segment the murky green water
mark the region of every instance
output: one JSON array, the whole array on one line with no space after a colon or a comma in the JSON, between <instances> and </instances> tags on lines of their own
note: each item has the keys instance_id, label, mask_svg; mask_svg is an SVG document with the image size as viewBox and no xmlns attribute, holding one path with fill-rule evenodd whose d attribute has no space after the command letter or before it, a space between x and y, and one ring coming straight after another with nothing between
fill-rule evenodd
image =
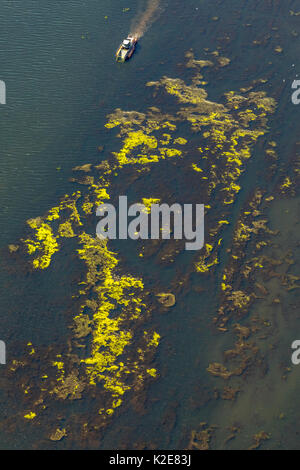
<instances>
[{"instance_id":1,"label":"murky green water","mask_svg":"<svg viewBox=\"0 0 300 470\"><path fill-rule=\"evenodd\" d=\"M0 15L0 76L7 84L7 105L0 108L0 189L1 205L0 218L2 259L0 275L1 321L0 338L6 341L9 359L29 341L37 346L62 345L69 332L67 314L73 307L71 296L75 291L80 268L68 261L69 253L50 270L29 274L6 260L5 250L8 243L15 243L23 236L26 219L44 214L61 196L74 190L74 183L69 181L74 166L89 163L97 164L120 145L112 132L104 128L106 115L116 108L143 111L150 106L168 107L168 102L159 97L153 103L152 90L144 86L149 81L159 80L163 75L188 80L191 72L184 65L184 53L192 47L197 58L205 59L207 51L218 50L232 62L216 72L207 70L209 100L219 102L224 92L246 87L254 80L265 78L264 90L278 102L278 109L269 124L269 140L277 141L278 167L274 177L267 178L263 142L255 147L254 155L241 179L242 190L233 210L231 223L233 227L244 203L255 188L260 187L270 191L289 168L289 160L296 152L299 108L291 103L291 84L300 72L298 52L300 16L289 14L300 9L297 1L169 0L163 13L143 38L133 59L124 66L114 63L114 53L121 38L126 35L139 2L122 0L53 1L45 2L3 0ZM222 449L233 425L242 430L226 447L245 449L252 444L252 436L263 430L272 437L262 445L266 448L298 448L299 411L297 404L299 368L293 367L284 380L286 366L290 368L290 345L299 334L299 290L287 291L273 278L265 282L271 296L254 305L255 313L271 324L267 337L261 340L267 366L263 375L261 369L234 379L240 390L236 401L212 399L213 390L222 388L221 379L210 376L206 370L210 362L222 362L222 352L232 346L232 336L217 334L211 324L218 305L217 292L233 234L229 231L225 236L220 258L221 262L213 276L200 281L196 273L190 276L190 285L178 296L176 306L165 314L155 313L149 322L163 338L155 362L161 376L148 387L144 415L130 407L116 416L100 441L88 446L105 449L143 447L147 448L180 449L187 445L188 437L204 421L219 428L211 447ZM271 229L280 231L268 253L275 259L291 251L295 262L290 271L299 276L299 197L276 200L269 213ZM120 250L131 270L146 276L149 288L159 282L167 290L180 271L184 274L188 258L180 257L173 267L162 267L152 259L142 269L127 247ZM78 441L65 439L56 444L40 438L38 429L26 427L26 423L20 428L8 429L1 439L1 448L47 447L70 448L78 446ZM1 414L6 418L16 413L8 383L1 379ZM66 405L70 414L79 413L89 417L90 403L58 404L56 414ZM189 182L174 180L172 188L180 199ZM155 180L148 180L148 188L155 187ZM279 296L281 304L271 303ZM200 284L205 294L196 291ZM104 146L104 152L99 153L98 146ZM279 45L283 52L274 52Z\"/></svg>"}]
</instances>

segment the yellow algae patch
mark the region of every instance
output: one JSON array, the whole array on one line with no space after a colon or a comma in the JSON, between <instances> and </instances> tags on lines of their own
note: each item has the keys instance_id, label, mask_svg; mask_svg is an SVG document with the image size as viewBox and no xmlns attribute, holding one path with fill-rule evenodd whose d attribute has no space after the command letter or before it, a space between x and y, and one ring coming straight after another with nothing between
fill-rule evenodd
<instances>
[{"instance_id":1,"label":"yellow algae patch","mask_svg":"<svg viewBox=\"0 0 300 470\"><path fill-rule=\"evenodd\" d=\"M221 283L221 289L224 291L228 289L230 290L233 288L229 285L224 284L226 283Z\"/></svg>"},{"instance_id":2,"label":"yellow algae patch","mask_svg":"<svg viewBox=\"0 0 300 470\"><path fill-rule=\"evenodd\" d=\"M58 219L60 217L59 213L60 211L60 207L58 206L50 209L48 213L47 220L50 221Z\"/></svg>"},{"instance_id":3,"label":"yellow algae patch","mask_svg":"<svg viewBox=\"0 0 300 470\"><path fill-rule=\"evenodd\" d=\"M94 194L96 197L95 204L98 205L104 201L105 200L109 200L110 198L109 194L107 192L106 188L100 185L92 184L90 188L92 189ZM87 209L88 206L84 207Z\"/></svg>"},{"instance_id":4,"label":"yellow algae patch","mask_svg":"<svg viewBox=\"0 0 300 470\"><path fill-rule=\"evenodd\" d=\"M88 201L87 199L82 205L81 207L83 211L86 215L88 215L92 214L94 205L93 203Z\"/></svg>"},{"instance_id":5,"label":"yellow algae patch","mask_svg":"<svg viewBox=\"0 0 300 470\"><path fill-rule=\"evenodd\" d=\"M167 128L171 130L171 131L175 131L176 130L176 126L175 124L168 121L166 121L162 124L162 128Z\"/></svg>"},{"instance_id":6,"label":"yellow algae patch","mask_svg":"<svg viewBox=\"0 0 300 470\"><path fill-rule=\"evenodd\" d=\"M155 377L157 376L157 370L153 368L149 369L147 369L147 372L150 376Z\"/></svg>"},{"instance_id":7,"label":"yellow algae patch","mask_svg":"<svg viewBox=\"0 0 300 470\"><path fill-rule=\"evenodd\" d=\"M178 98L180 102L198 104L202 102L207 96L206 91L202 89L195 86L187 86L183 80L179 79L172 79L167 77L163 77L160 81L156 82L148 82L146 86L164 87L167 93L174 95Z\"/></svg>"},{"instance_id":8,"label":"yellow algae patch","mask_svg":"<svg viewBox=\"0 0 300 470\"><path fill-rule=\"evenodd\" d=\"M34 419L36 417L36 413L32 412L27 413L29 414L24 415L24 418L30 420Z\"/></svg>"},{"instance_id":9,"label":"yellow algae patch","mask_svg":"<svg viewBox=\"0 0 300 470\"><path fill-rule=\"evenodd\" d=\"M57 382L63 382L64 380L65 374L64 367L64 363L61 361L53 361L52 364L52 366L57 368L58 372Z\"/></svg>"},{"instance_id":10,"label":"yellow algae patch","mask_svg":"<svg viewBox=\"0 0 300 470\"><path fill-rule=\"evenodd\" d=\"M229 223L230 222L226 220L222 220L218 222L218 224L223 225L228 225Z\"/></svg>"},{"instance_id":11,"label":"yellow algae patch","mask_svg":"<svg viewBox=\"0 0 300 470\"><path fill-rule=\"evenodd\" d=\"M286 176L284 180L282 184L281 184L279 189L283 194L287 192L287 191L293 187L293 184L289 176Z\"/></svg>"},{"instance_id":12,"label":"yellow algae patch","mask_svg":"<svg viewBox=\"0 0 300 470\"><path fill-rule=\"evenodd\" d=\"M59 250L58 244L56 238L53 233L51 227L47 224L42 222L40 218L28 220L28 224L35 232L35 239L27 239L23 240L23 242L27 248L29 254L37 253L40 255L34 259L32 263L34 268L45 269L50 265L51 259L53 254Z\"/></svg>"},{"instance_id":13,"label":"yellow algae patch","mask_svg":"<svg viewBox=\"0 0 300 470\"><path fill-rule=\"evenodd\" d=\"M84 283L88 286L93 286L96 282L98 278L103 279L111 272L118 263L118 261L112 252L107 249L107 240L101 240L97 238L94 238L85 233L84 233L79 236L79 242L82 246L82 248L77 250L80 259L84 260L87 265L87 269L86 280ZM101 270L99 269L99 265L101 265Z\"/></svg>"},{"instance_id":14,"label":"yellow algae patch","mask_svg":"<svg viewBox=\"0 0 300 470\"><path fill-rule=\"evenodd\" d=\"M67 221L59 225L58 232L59 236L62 237L71 238L75 236L76 236L73 230L73 229L72 225L70 221Z\"/></svg>"},{"instance_id":15,"label":"yellow algae patch","mask_svg":"<svg viewBox=\"0 0 300 470\"><path fill-rule=\"evenodd\" d=\"M156 163L160 160L160 156L156 155L152 155L148 156L144 155L145 156L140 156L137 160L136 158L136 163L145 164L152 163Z\"/></svg>"},{"instance_id":16,"label":"yellow algae patch","mask_svg":"<svg viewBox=\"0 0 300 470\"><path fill-rule=\"evenodd\" d=\"M218 256L214 253L212 253L213 249L213 246L207 243L205 246L205 252L204 254L200 256L199 260L195 263L195 267L197 272L204 273L208 272L211 268L219 263ZM212 259L208 261L209 257L210 258Z\"/></svg>"},{"instance_id":17,"label":"yellow algae patch","mask_svg":"<svg viewBox=\"0 0 300 470\"><path fill-rule=\"evenodd\" d=\"M134 342L134 334L131 328L131 322L139 316L144 305L139 295L144 286L142 280L129 275L115 276L114 269L118 263L114 253L110 252L107 247L107 241L94 239L86 234L82 234L81 241L83 248L78 250L79 257L86 262L88 269L86 280L86 285L93 285L97 298L91 323L92 335L91 354L80 362L86 366L86 373L90 384L95 385L100 382L103 384L104 389L111 393L112 397L121 396L132 387L126 378L134 371L124 359L127 349ZM121 402L115 399L113 407L120 406ZM110 415L109 409L105 412Z\"/></svg>"},{"instance_id":18,"label":"yellow algae patch","mask_svg":"<svg viewBox=\"0 0 300 470\"><path fill-rule=\"evenodd\" d=\"M160 123L149 119L141 129L137 130L123 130L123 134L125 134L122 147L119 152L113 152L113 154L117 159L119 167L129 164L141 164L156 163L165 158L178 157L182 155L182 151L178 149L165 147L170 143L172 138L170 134L163 133L160 139L150 134L150 133L161 128L167 127L171 130L175 130L176 126L167 121L163 122L160 127ZM178 143L182 145L185 143L183 138L179 138ZM158 148L158 141L163 147ZM152 152L157 148L158 154Z\"/></svg>"},{"instance_id":19,"label":"yellow algae patch","mask_svg":"<svg viewBox=\"0 0 300 470\"><path fill-rule=\"evenodd\" d=\"M105 125L106 128L110 129L121 125L121 122L116 120L112 120L107 123Z\"/></svg>"},{"instance_id":20,"label":"yellow algae patch","mask_svg":"<svg viewBox=\"0 0 300 470\"><path fill-rule=\"evenodd\" d=\"M121 406L122 402L122 399L116 399L118 400L114 400L113 403L113 408L117 408L117 407Z\"/></svg>"},{"instance_id":21,"label":"yellow algae patch","mask_svg":"<svg viewBox=\"0 0 300 470\"><path fill-rule=\"evenodd\" d=\"M121 132L128 132L134 129L135 126L140 126L145 119L145 114L134 111L124 111L119 108L117 108L114 112L108 115L108 121L105 125L106 129L111 129L119 126Z\"/></svg>"},{"instance_id":22,"label":"yellow algae patch","mask_svg":"<svg viewBox=\"0 0 300 470\"><path fill-rule=\"evenodd\" d=\"M45 218L46 222L51 222L56 219L61 218L62 214L63 213L68 215L68 219L72 222L76 223L77 225L81 225L80 217L77 209L76 202L81 196L81 192L77 191L70 196L66 194L58 206L51 208Z\"/></svg>"},{"instance_id":23,"label":"yellow algae patch","mask_svg":"<svg viewBox=\"0 0 300 470\"><path fill-rule=\"evenodd\" d=\"M168 145L170 142L172 138L173 137L169 134L163 134L163 136L161 137L164 137L160 140L160 144L163 145Z\"/></svg>"},{"instance_id":24,"label":"yellow algae patch","mask_svg":"<svg viewBox=\"0 0 300 470\"><path fill-rule=\"evenodd\" d=\"M160 199L154 198L142 198L142 202L145 206L148 214L149 213L151 212L151 206L154 204L158 204L160 203Z\"/></svg>"},{"instance_id":25,"label":"yellow algae patch","mask_svg":"<svg viewBox=\"0 0 300 470\"><path fill-rule=\"evenodd\" d=\"M53 362L53 366L55 366L59 369L57 370L63 370L64 364L65 363L61 362L55 361L57 362Z\"/></svg>"},{"instance_id":26,"label":"yellow algae patch","mask_svg":"<svg viewBox=\"0 0 300 470\"><path fill-rule=\"evenodd\" d=\"M154 136L150 136L139 130L140 131L135 131L129 132L127 136L124 141L123 146L119 153L113 152L118 161L120 166L130 163L135 163L136 159L130 157L131 153L134 149L138 147L142 147L142 151L153 149L157 148L158 144L157 145L157 140Z\"/></svg>"},{"instance_id":27,"label":"yellow algae patch","mask_svg":"<svg viewBox=\"0 0 300 470\"><path fill-rule=\"evenodd\" d=\"M175 156L179 156L178 157L182 155L182 151L181 151L177 149L160 148L159 150L163 158L167 157L170 158Z\"/></svg>"},{"instance_id":28,"label":"yellow algae patch","mask_svg":"<svg viewBox=\"0 0 300 470\"><path fill-rule=\"evenodd\" d=\"M187 142L187 139L180 137L178 139L177 137L174 141L174 144L184 145L187 144L188 140Z\"/></svg>"},{"instance_id":29,"label":"yellow algae patch","mask_svg":"<svg viewBox=\"0 0 300 470\"><path fill-rule=\"evenodd\" d=\"M81 196L80 190L70 195L65 195L59 206L56 206L49 210L44 218L40 217L34 219L30 219L26 222L33 232L32 236L22 240L26 250L29 255L35 255L31 265L36 269L45 269L49 267L53 255L59 251L58 239L61 237L66 238L75 237L74 226L78 227L82 225L76 203L76 202ZM55 230L53 227L57 220L63 218L64 220Z\"/></svg>"},{"instance_id":30,"label":"yellow algae patch","mask_svg":"<svg viewBox=\"0 0 300 470\"><path fill-rule=\"evenodd\" d=\"M203 172L203 171L200 167L196 166L198 165L193 163L192 166L193 170L197 172Z\"/></svg>"},{"instance_id":31,"label":"yellow algae patch","mask_svg":"<svg viewBox=\"0 0 300 470\"><path fill-rule=\"evenodd\" d=\"M150 347L158 347L159 345L160 336L157 332L153 332L152 336L146 331L144 331L144 335L147 342L147 346Z\"/></svg>"},{"instance_id":32,"label":"yellow algae patch","mask_svg":"<svg viewBox=\"0 0 300 470\"><path fill-rule=\"evenodd\" d=\"M162 79L156 82L148 82L146 86L153 86L157 88L164 88L166 92L177 97L178 101L182 103L197 105L203 112L207 112L224 111L225 109L223 105L209 101L207 99L207 93L205 90L194 85L187 85L183 80L179 79L174 79L167 77L163 77ZM180 110L179 115L184 111ZM189 114L192 110L188 110Z\"/></svg>"}]
</instances>

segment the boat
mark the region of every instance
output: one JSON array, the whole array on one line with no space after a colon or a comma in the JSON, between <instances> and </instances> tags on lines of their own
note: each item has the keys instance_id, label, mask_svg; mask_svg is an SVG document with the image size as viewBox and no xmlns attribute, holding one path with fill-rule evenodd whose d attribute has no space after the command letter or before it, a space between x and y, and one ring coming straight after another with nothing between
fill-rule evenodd
<instances>
[{"instance_id":1,"label":"boat","mask_svg":"<svg viewBox=\"0 0 300 470\"><path fill-rule=\"evenodd\" d=\"M123 40L122 44L119 47L116 53L116 61L119 62L123 63L127 60L131 58L136 48L136 45L138 41L137 37L133 36L128 36L127 38Z\"/></svg>"}]
</instances>

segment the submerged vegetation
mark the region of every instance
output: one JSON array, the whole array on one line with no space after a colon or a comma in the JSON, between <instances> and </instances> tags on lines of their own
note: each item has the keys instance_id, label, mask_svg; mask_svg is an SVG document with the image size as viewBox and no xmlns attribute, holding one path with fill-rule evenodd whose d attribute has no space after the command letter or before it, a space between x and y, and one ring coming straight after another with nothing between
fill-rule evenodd
<instances>
[{"instance_id":1,"label":"submerged vegetation","mask_svg":"<svg viewBox=\"0 0 300 470\"><path fill-rule=\"evenodd\" d=\"M268 133L268 121L276 107L275 100L260 89L255 91L252 86L245 90L226 92L220 104L209 100L202 74L204 69L226 67L231 61L215 52L205 61L195 59L193 51L186 53L187 66L193 73L190 85L180 78L163 77L158 81L146 83L156 98L167 97L165 110L152 106L144 112L116 110L107 116L106 131L116 136L120 143L119 150L112 152L98 164L76 167L73 182L82 188L65 197L44 216L27 221L28 233L11 252L14 257L23 255L31 271L50 270L62 261L62 252L80 264L82 274L72 299L72 314L66 314L71 333L61 351L36 347L19 360L15 359L10 368L11 375L18 374L23 420L48 427L50 419L51 427L47 437L52 441L72 438L87 442L99 442L103 435L99 433L117 414L130 405L139 410L143 409L148 384L159 378L160 372L154 362L161 340L161 333L152 327L152 317L157 310L171 315L180 300L181 291L189 288L190 276L196 276L198 284L216 275L218 307L212 318L218 335L231 332L235 342L231 349L224 352L224 363L211 361L206 370L217 380L224 379L227 384L219 395L224 400L235 400L241 388L229 383L245 373L254 362L263 363L262 353L251 337L267 325L242 325L263 288L262 283L253 288L261 271L272 274L278 263L262 252L276 233L268 228L268 221L262 212L268 209L275 197L258 188L242 205L237 221L233 227L234 213L242 191L243 177L258 141ZM151 259L162 267L175 262L184 251L184 245L178 241L137 241L135 254L140 268L132 273L111 241L96 239L94 214L98 206L109 200L113 202L121 192L134 188L136 202L141 200L149 211L151 203L188 201L205 204L207 230L205 248L190 258L185 274L175 271L172 285L162 287L158 281L155 287L151 284L144 263ZM208 449L216 432L215 427L202 423L198 431L192 431L188 447L192 449ZM76 400L93 398L88 414L64 411L57 403ZM279 182L278 191L283 198L291 194L300 171L296 171ZM298 279L290 277L286 270L281 279L289 289L298 287ZM224 237L233 237L224 263L220 263ZM267 433L261 432L254 436L255 447L268 438ZM238 428L233 428L228 442L238 434ZM51 419L47 410L58 407L59 413L52 412ZM275 142L268 151L273 160ZM252 248L251 260L246 253L250 243ZM33 385L31 375L36 377Z\"/></svg>"}]
</instances>

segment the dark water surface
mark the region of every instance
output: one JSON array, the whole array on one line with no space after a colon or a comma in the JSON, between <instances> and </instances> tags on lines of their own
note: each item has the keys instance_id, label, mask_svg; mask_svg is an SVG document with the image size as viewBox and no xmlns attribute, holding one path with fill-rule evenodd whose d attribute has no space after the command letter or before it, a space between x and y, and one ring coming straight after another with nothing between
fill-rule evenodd
<instances>
[{"instance_id":1,"label":"dark water surface","mask_svg":"<svg viewBox=\"0 0 300 470\"><path fill-rule=\"evenodd\" d=\"M105 152L118 148L112 132L104 128L106 115L116 108L141 111L152 105L152 90L144 86L146 82L160 79L163 75L188 79L190 71L182 66L185 52L192 47L197 59L205 58L205 49L212 51L219 48L232 62L217 75L210 74L207 88L210 100L219 102L224 92L248 86L252 80L263 78L267 80L264 90L278 102L278 108L270 123L270 139L278 142L279 174L283 175L296 143L300 108L291 104L291 84L300 72L299 47L300 16L290 15L300 9L299 1L213 0L165 1L166 9L141 40L139 48L131 61L122 66L114 62L114 53L121 38L127 34L140 0L117 0L55 1L47 2L2 0L0 15L0 79L7 83L7 106L0 106L0 200L0 249L4 252L8 243L16 243L23 234L26 219L44 214L64 194L74 190L70 180L73 166L98 162L105 158ZM116 417L101 443L101 448L117 448L124 442L132 449L136 436L149 447L182 449L185 436L203 421L224 428L239 424L246 431L232 443L232 448L247 448L251 443L251 436L263 429L272 436L265 447L276 448L300 448L295 429L299 429L299 408L297 401L300 369L293 368L286 383L282 381L281 363L289 365L290 344L298 336L299 320L291 305L299 304L298 291L278 292L278 286L270 284L269 289L283 300L279 309L267 303L260 306L260 313L277 325L275 336L270 342L276 343L276 349L269 356L269 372L260 382L248 376L243 391L237 401L205 401L205 391L217 385L217 381L205 372L209 362L221 362L222 352L231 340L215 335L210 326L216 307L216 287L230 241L229 236L223 248L220 267L215 279L206 280L204 286L210 294L200 298L192 287L199 281L191 279L191 289L179 298L176 307L163 315L155 315L152 322L163 338L157 357L157 368L162 376L150 386L148 410L144 416L128 411ZM59 269L31 275L20 272L11 273L7 263L1 263L0 280L0 337L7 342L8 356L14 356L9 344L19 345L31 340L35 345L49 345L57 341L62 342L68 331L64 313L70 306L70 293L74 292L75 271L71 264L60 283L56 282ZM291 249L299 262L299 198L275 202L270 215L272 228L278 231L278 252ZM267 186L262 159L263 149L258 145L242 181L243 190L234 212L236 219L243 202L258 184ZM28 448L38 442L38 435L24 436L22 429L11 435L0 437L0 448ZM160 273L154 266L149 278L159 275L165 289L175 273L167 269ZM0 412L7 416L7 396L1 390ZM214 445L221 449L228 433L223 433ZM176 414L171 436L165 423ZM57 446L69 448L71 444L63 439ZM88 414L89 408L85 402L81 411ZM284 50L280 53L273 51L278 45ZM100 153L97 146L104 146L104 152ZM297 223L298 230L290 229Z\"/></svg>"}]
</instances>

